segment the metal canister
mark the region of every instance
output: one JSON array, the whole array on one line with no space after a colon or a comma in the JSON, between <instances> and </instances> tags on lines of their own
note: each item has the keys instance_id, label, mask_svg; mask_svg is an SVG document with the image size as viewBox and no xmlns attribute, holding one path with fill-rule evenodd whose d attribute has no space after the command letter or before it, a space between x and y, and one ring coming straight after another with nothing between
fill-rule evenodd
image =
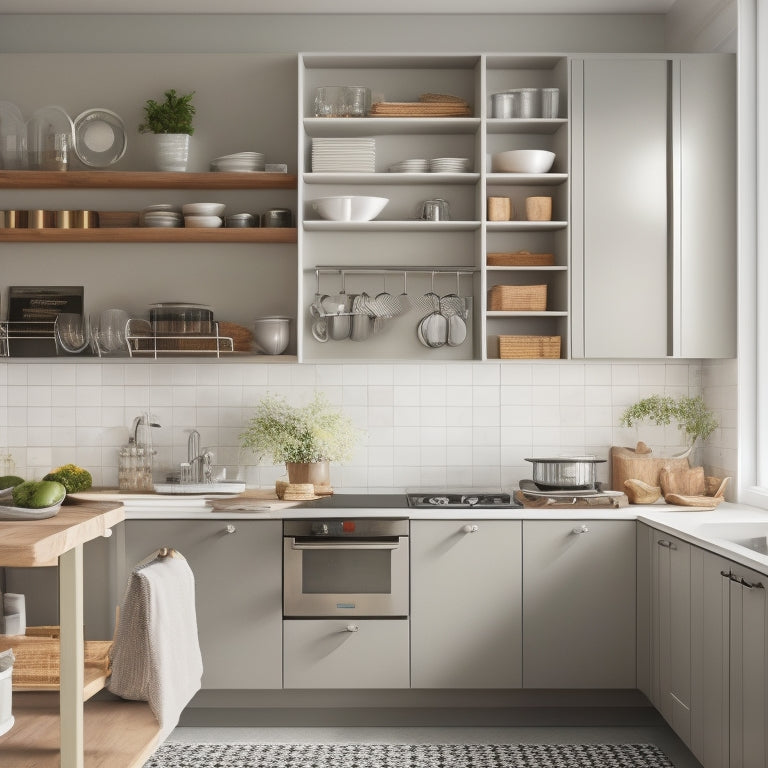
<instances>
[{"instance_id":1,"label":"metal canister","mask_svg":"<svg viewBox=\"0 0 768 768\"><path fill-rule=\"evenodd\" d=\"M261 227L292 227L292 210L285 208L274 208L264 212L261 217Z\"/></svg>"},{"instance_id":2,"label":"metal canister","mask_svg":"<svg viewBox=\"0 0 768 768\"><path fill-rule=\"evenodd\" d=\"M55 213L55 228L68 229L72 227L72 211L68 210L57 210Z\"/></svg>"},{"instance_id":3,"label":"metal canister","mask_svg":"<svg viewBox=\"0 0 768 768\"><path fill-rule=\"evenodd\" d=\"M7 210L5 213L5 227L10 228L26 228L27 224L27 210Z\"/></svg>"},{"instance_id":4,"label":"metal canister","mask_svg":"<svg viewBox=\"0 0 768 768\"><path fill-rule=\"evenodd\" d=\"M72 226L76 228L98 228L98 215L96 211L82 210L73 211L73 222Z\"/></svg>"},{"instance_id":5,"label":"metal canister","mask_svg":"<svg viewBox=\"0 0 768 768\"><path fill-rule=\"evenodd\" d=\"M41 209L28 210L27 228L32 229L42 229L46 227L46 211Z\"/></svg>"}]
</instances>

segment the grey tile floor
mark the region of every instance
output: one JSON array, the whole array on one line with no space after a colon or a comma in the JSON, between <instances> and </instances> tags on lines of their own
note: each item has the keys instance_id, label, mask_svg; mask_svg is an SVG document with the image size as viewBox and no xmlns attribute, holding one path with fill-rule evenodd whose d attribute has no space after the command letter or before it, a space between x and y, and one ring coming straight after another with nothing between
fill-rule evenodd
<instances>
[{"instance_id":1,"label":"grey tile floor","mask_svg":"<svg viewBox=\"0 0 768 768\"><path fill-rule=\"evenodd\" d=\"M659 747L677 768L701 768L700 764L666 724L642 724L631 726L565 726L561 725L500 727L496 726L383 726L363 726L345 727L333 726L283 727L279 726L257 727L230 726L224 727L177 727L167 740L187 743L202 742L299 743L486 743L582 743L651 743Z\"/></svg>"}]
</instances>

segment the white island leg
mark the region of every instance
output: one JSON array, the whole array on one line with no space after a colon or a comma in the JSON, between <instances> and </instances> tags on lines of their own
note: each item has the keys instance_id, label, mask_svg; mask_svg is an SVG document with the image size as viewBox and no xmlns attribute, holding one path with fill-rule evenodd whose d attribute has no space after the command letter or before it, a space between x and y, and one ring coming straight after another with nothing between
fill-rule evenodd
<instances>
[{"instance_id":1,"label":"white island leg","mask_svg":"<svg viewBox=\"0 0 768 768\"><path fill-rule=\"evenodd\" d=\"M60 768L84 768L84 758L83 697L84 681L83 587L83 549L81 544L59 556L60 669Z\"/></svg>"}]
</instances>

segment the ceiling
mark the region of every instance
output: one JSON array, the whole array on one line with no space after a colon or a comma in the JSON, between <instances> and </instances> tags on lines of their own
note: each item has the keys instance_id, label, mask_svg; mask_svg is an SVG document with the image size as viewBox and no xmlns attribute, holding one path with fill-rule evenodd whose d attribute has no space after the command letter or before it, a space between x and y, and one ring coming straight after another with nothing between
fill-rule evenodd
<instances>
[{"instance_id":1,"label":"ceiling","mask_svg":"<svg viewBox=\"0 0 768 768\"><path fill-rule=\"evenodd\" d=\"M677 0L473 0L469 2L465 0L217 0L213 3L209 0L0 0L0 13L37 14L263 14L335 14L385 13L396 14L482 14L619 13L666 14Z\"/></svg>"}]
</instances>

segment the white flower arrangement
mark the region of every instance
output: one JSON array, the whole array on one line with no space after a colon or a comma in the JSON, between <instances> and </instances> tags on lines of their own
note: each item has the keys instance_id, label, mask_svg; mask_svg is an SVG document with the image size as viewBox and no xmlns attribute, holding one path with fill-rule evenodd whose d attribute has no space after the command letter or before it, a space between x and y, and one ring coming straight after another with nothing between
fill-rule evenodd
<instances>
[{"instance_id":1,"label":"white flower arrangement","mask_svg":"<svg viewBox=\"0 0 768 768\"><path fill-rule=\"evenodd\" d=\"M349 459L355 446L361 437L361 432L348 417L330 405L322 393L316 393L313 401L303 407L290 405L283 397L269 394L256 406L255 414L249 421L248 427L240 436L242 446L264 456L270 456L274 463L305 463L325 461L344 461Z\"/></svg>"}]
</instances>

